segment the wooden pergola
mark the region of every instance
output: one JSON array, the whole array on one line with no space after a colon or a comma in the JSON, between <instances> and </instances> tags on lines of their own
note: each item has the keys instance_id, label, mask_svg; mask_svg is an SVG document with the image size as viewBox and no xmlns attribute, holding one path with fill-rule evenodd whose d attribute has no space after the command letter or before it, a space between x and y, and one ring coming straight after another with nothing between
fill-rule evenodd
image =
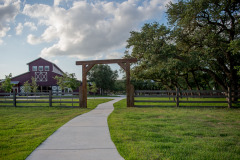
<instances>
[{"instance_id":1,"label":"wooden pergola","mask_svg":"<svg viewBox=\"0 0 240 160\"><path fill-rule=\"evenodd\" d=\"M88 108L87 107L87 74L90 69L96 64L111 64L116 63L125 70L126 74L126 85L127 103L127 107L133 107L134 105L134 89L132 85L130 83L130 63L138 62L137 61L137 59L110 59L106 60L99 60L81 61L76 61L76 65L82 65L82 86L80 86L80 107Z\"/></svg>"}]
</instances>

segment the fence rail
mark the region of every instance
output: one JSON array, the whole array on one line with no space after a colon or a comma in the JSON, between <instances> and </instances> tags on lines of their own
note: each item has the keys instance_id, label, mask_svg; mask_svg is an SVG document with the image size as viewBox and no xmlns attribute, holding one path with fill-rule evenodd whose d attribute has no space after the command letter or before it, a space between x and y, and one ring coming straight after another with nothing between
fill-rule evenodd
<instances>
[{"instance_id":1,"label":"fence rail","mask_svg":"<svg viewBox=\"0 0 240 160\"><path fill-rule=\"evenodd\" d=\"M36 106L36 104L39 104L39 106L48 106L50 107L55 106L74 107L79 107L79 92L65 93L57 93L57 95L51 91L42 93L27 93L23 94L19 93L12 92L14 93L0 93L0 106L8 106L21 107L21 105L28 106Z\"/></svg>"},{"instance_id":2,"label":"fence rail","mask_svg":"<svg viewBox=\"0 0 240 160\"><path fill-rule=\"evenodd\" d=\"M189 104L193 104L192 106L196 106L196 104L199 103L197 106L202 107L225 107L228 106L228 108L232 108L234 104L239 104L240 92L239 90L230 90L230 88L227 90L181 90L177 88L176 90L137 90L135 91L134 102L134 106L140 107L143 106L145 107L150 106L163 106L158 104L164 104L169 103L173 105L171 106L182 107L186 107L191 105L187 105ZM220 106L219 104L225 104L225 106L224 105ZM201 106L199 106L199 104L204 104ZM210 99L213 98L215 99Z\"/></svg>"}]
</instances>

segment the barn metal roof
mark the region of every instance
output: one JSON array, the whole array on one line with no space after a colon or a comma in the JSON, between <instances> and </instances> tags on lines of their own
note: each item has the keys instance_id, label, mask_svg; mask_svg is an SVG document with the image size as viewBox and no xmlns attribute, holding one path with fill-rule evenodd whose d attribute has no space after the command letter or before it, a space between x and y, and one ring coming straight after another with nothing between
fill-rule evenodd
<instances>
[{"instance_id":1,"label":"barn metal roof","mask_svg":"<svg viewBox=\"0 0 240 160\"><path fill-rule=\"evenodd\" d=\"M11 81L11 84L18 84L20 82L18 81Z\"/></svg>"}]
</instances>

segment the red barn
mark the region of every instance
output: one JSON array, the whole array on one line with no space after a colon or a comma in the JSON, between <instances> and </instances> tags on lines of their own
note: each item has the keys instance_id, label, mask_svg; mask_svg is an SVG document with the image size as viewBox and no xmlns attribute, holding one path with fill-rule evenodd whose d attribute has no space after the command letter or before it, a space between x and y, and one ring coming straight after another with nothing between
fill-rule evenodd
<instances>
[{"instance_id":1,"label":"red barn","mask_svg":"<svg viewBox=\"0 0 240 160\"><path fill-rule=\"evenodd\" d=\"M59 85L58 87L54 78L56 76L62 76L64 72L56 65L53 63L42 58L39 58L35 60L28 63L27 63L29 70L29 71L20 75L16 76L11 79L11 83L15 84L14 90L17 92L24 93L24 86L23 88L24 82L29 81L30 84L31 82L31 78L34 77L39 87L38 90L41 92L52 90L53 92L57 92L60 91Z\"/></svg>"}]
</instances>

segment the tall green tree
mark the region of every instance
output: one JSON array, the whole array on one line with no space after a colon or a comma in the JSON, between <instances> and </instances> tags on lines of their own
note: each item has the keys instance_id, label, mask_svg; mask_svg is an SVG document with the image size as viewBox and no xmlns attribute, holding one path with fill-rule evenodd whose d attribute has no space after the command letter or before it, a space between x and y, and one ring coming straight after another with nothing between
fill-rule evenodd
<instances>
[{"instance_id":1,"label":"tall green tree","mask_svg":"<svg viewBox=\"0 0 240 160\"><path fill-rule=\"evenodd\" d=\"M9 75L5 75L5 79L2 83L0 87L0 88L6 92L11 92L12 88L14 85L15 84L11 84L11 82L12 74L10 73Z\"/></svg>"},{"instance_id":2,"label":"tall green tree","mask_svg":"<svg viewBox=\"0 0 240 160\"><path fill-rule=\"evenodd\" d=\"M185 1L181 0L176 3L169 3L167 12L169 22L172 26L171 29L157 23L149 24L145 24L140 32L133 31L128 41L127 49L131 49L126 51L126 57L133 57L138 58L139 61L133 69L133 76L138 79L147 79L156 81L165 88L173 88L177 87L181 88L212 89L213 87L218 88L219 85L223 90L230 87L236 91L239 87L239 75L237 74L237 70L240 65L239 41L240 37L240 23L239 19L240 15L240 3L237 1L219 0L215 1L205 0L201 0Z\"/></svg>"},{"instance_id":3,"label":"tall green tree","mask_svg":"<svg viewBox=\"0 0 240 160\"><path fill-rule=\"evenodd\" d=\"M96 83L94 82L92 82L92 84L90 88L90 92L94 93L94 96L96 94L98 89Z\"/></svg>"},{"instance_id":4,"label":"tall green tree","mask_svg":"<svg viewBox=\"0 0 240 160\"><path fill-rule=\"evenodd\" d=\"M114 94L119 93L117 94L122 93L120 94L124 93L125 93L126 89L126 79L122 80L116 80L115 82L113 91L116 93ZM132 85L132 82L131 83Z\"/></svg>"},{"instance_id":5,"label":"tall green tree","mask_svg":"<svg viewBox=\"0 0 240 160\"><path fill-rule=\"evenodd\" d=\"M67 87L73 89L71 90L76 90L80 85L80 83L77 79L75 74L73 73L70 74L66 73L65 74L67 75L66 84L67 82Z\"/></svg>"},{"instance_id":6,"label":"tall green tree","mask_svg":"<svg viewBox=\"0 0 240 160\"><path fill-rule=\"evenodd\" d=\"M103 95L104 90L112 90L114 86L114 82L115 82L118 76L117 70L113 71L111 70L110 66L106 65L101 65L101 64L99 65L95 65L88 73L88 77L89 81L94 82L95 82L97 87L100 88L101 88L102 92L101 92Z\"/></svg>"},{"instance_id":7,"label":"tall green tree","mask_svg":"<svg viewBox=\"0 0 240 160\"><path fill-rule=\"evenodd\" d=\"M24 92L28 94L29 93L31 92L31 84L27 81L23 83L25 84L23 85L24 87Z\"/></svg>"},{"instance_id":8,"label":"tall green tree","mask_svg":"<svg viewBox=\"0 0 240 160\"><path fill-rule=\"evenodd\" d=\"M209 74L222 89L227 89L227 87L237 90L239 86L238 82L239 80L235 66L239 66L240 60L239 47L236 47L240 40L240 2L236 0L197 0L187 1L181 0L176 3L170 3L168 6L168 18L169 22L174 28L174 35L177 48L185 55L192 57L194 55L200 59L196 69L208 74Z\"/></svg>"},{"instance_id":9,"label":"tall green tree","mask_svg":"<svg viewBox=\"0 0 240 160\"><path fill-rule=\"evenodd\" d=\"M67 87L67 83L66 82L67 78L67 74L64 73L63 76L55 76L54 79L56 80L57 84L61 89L62 90L64 90L65 87Z\"/></svg>"},{"instance_id":10,"label":"tall green tree","mask_svg":"<svg viewBox=\"0 0 240 160\"><path fill-rule=\"evenodd\" d=\"M38 91L38 87L39 87L37 84L36 79L33 77L31 77L31 88L34 93L36 93Z\"/></svg>"},{"instance_id":11,"label":"tall green tree","mask_svg":"<svg viewBox=\"0 0 240 160\"><path fill-rule=\"evenodd\" d=\"M183 87L183 85L179 82L183 81L184 77L188 72L191 69L195 66L197 60L194 58L190 59L189 57L181 55L181 53L176 47L173 37L171 37L172 33L170 29L163 25L159 25L157 22L152 24L145 24L142 28L140 32L132 31L130 37L127 41L128 43L127 48L133 49L131 51L127 50L125 57L133 57L139 60L133 68L132 76L137 80L153 80L158 83L162 85L162 88L171 89L178 87Z\"/></svg>"},{"instance_id":12,"label":"tall green tree","mask_svg":"<svg viewBox=\"0 0 240 160\"><path fill-rule=\"evenodd\" d=\"M80 85L80 83L81 82L77 81L75 74L73 73L70 74L66 72L67 73L65 73L61 76L56 76L53 78L57 81L57 85L60 86L60 87L63 91L65 87L70 88L73 90L77 89Z\"/></svg>"}]
</instances>

